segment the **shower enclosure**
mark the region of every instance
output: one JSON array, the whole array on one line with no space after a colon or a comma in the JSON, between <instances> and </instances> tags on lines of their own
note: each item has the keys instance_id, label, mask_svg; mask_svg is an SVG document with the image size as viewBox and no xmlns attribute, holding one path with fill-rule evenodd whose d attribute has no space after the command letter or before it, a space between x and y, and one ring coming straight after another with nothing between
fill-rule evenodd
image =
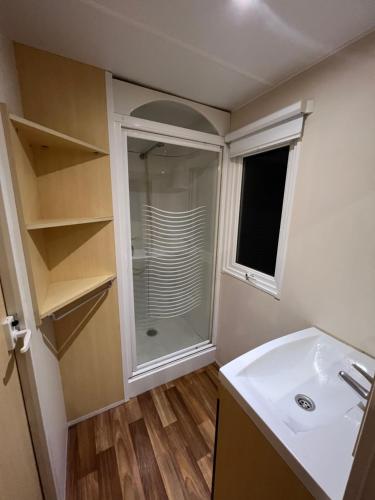
<instances>
[{"instance_id":1,"label":"shower enclosure","mask_svg":"<svg viewBox=\"0 0 375 500\"><path fill-rule=\"evenodd\" d=\"M133 285L135 331L133 337L136 369L141 369L172 358L199 350L211 342L217 223L220 149L208 145L191 143L145 133L140 135L135 132L127 135L127 146L131 239L131 253Z\"/></svg>"}]
</instances>

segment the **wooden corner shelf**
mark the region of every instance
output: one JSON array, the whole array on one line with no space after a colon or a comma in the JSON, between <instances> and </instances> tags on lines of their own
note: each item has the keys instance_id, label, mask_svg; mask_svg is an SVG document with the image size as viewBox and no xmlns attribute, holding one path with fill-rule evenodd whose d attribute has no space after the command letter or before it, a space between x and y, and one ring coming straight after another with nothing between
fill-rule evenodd
<instances>
[{"instance_id":1,"label":"wooden corner shelf","mask_svg":"<svg viewBox=\"0 0 375 500\"><path fill-rule=\"evenodd\" d=\"M109 216L105 217L79 218L55 219L43 219L35 221L31 223L25 224L28 231L52 228L72 226L84 224L89 224L105 222L109 222L113 220L113 216Z\"/></svg>"},{"instance_id":2,"label":"wooden corner shelf","mask_svg":"<svg viewBox=\"0 0 375 500\"><path fill-rule=\"evenodd\" d=\"M48 316L78 299L91 292L103 285L115 279L116 274L108 274L94 277L51 283L48 288L46 296L43 303L39 308L40 319L42 319Z\"/></svg>"},{"instance_id":3,"label":"wooden corner shelf","mask_svg":"<svg viewBox=\"0 0 375 500\"><path fill-rule=\"evenodd\" d=\"M72 137L31 121L17 116L13 114L9 115L11 121L16 128L27 140L32 145L42 147L42 146L47 147L93 153L103 156L109 154L108 151L93 145Z\"/></svg>"}]
</instances>

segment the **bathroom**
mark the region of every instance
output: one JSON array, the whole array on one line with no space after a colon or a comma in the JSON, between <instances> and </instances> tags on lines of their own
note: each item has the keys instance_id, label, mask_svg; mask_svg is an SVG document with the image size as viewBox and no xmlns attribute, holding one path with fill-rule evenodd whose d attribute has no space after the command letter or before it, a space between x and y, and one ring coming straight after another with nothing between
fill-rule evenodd
<instances>
[{"instance_id":1,"label":"bathroom","mask_svg":"<svg viewBox=\"0 0 375 500\"><path fill-rule=\"evenodd\" d=\"M375 4L369 0L317 2L254 0L119 2L112 0L67 2L14 0L3 4L0 26L0 281L1 285L0 498L9 499L278 499L375 499L375 431L373 378L375 370L375 228L371 214L375 207L375 99Z\"/></svg>"}]
</instances>

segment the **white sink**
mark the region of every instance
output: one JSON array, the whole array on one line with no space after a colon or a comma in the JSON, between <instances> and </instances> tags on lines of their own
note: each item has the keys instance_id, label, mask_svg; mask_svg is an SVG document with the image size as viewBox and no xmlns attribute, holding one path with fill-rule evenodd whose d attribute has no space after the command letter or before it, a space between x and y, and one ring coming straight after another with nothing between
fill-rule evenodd
<instances>
[{"instance_id":1,"label":"white sink","mask_svg":"<svg viewBox=\"0 0 375 500\"><path fill-rule=\"evenodd\" d=\"M355 361L373 375L375 368L375 360L315 328L310 328L280 338L265 344L241 356L220 369L221 380L316 498L342 499L352 463L352 452L363 414L359 405L366 402L337 374L343 369L368 390L371 385L351 366ZM294 399L299 395L308 410L301 408Z\"/></svg>"}]
</instances>

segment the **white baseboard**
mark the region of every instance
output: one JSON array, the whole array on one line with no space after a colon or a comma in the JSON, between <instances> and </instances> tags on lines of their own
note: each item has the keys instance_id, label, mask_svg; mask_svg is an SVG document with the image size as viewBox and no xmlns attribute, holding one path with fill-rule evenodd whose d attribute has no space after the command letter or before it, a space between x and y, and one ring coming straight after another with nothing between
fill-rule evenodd
<instances>
[{"instance_id":1,"label":"white baseboard","mask_svg":"<svg viewBox=\"0 0 375 500\"><path fill-rule=\"evenodd\" d=\"M99 414L116 407L126 402L124 398L123 400L118 401L107 406L99 409L77 418L70 421L68 421L68 427L70 427L78 423L93 417Z\"/></svg>"},{"instance_id":2,"label":"white baseboard","mask_svg":"<svg viewBox=\"0 0 375 500\"><path fill-rule=\"evenodd\" d=\"M184 375L190 373L211 363L215 362L216 347L211 347L198 353L182 358L139 375L136 375L129 379L127 397L129 398L134 397L158 386L164 384Z\"/></svg>"}]
</instances>

